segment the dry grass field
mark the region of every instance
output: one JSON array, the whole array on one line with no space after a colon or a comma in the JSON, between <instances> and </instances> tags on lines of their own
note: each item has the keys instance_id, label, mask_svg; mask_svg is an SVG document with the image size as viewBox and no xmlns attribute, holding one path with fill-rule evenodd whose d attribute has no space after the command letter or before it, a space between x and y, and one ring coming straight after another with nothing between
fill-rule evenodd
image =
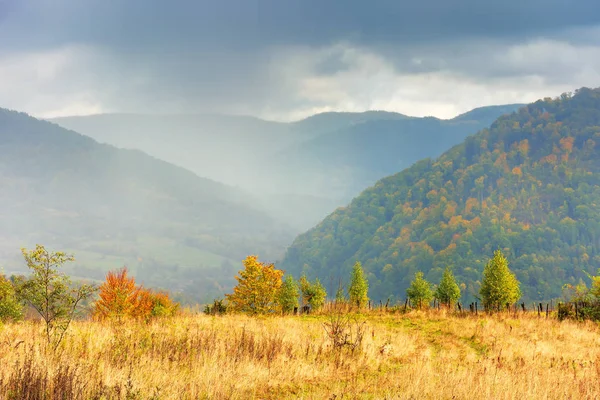
<instances>
[{"instance_id":1,"label":"dry grass field","mask_svg":"<svg viewBox=\"0 0 600 400\"><path fill-rule=\"evenodd\" d=\"M0 399L364 399L592 399L600 397L600 327L594 323L563 322L534 315L462 316L446 315L443 311L413 312L405 314L374 313L357 317L365 322L363 343L354 350L335 348L323 325L332 319L328 315L255 318L239 315L216 317L201 315L190 315L156 321L148 324L132 322L114 324L80 321L73 324L67 337L55 353L46 350L41 325L32 321L0 326Z\"/></svg>"}]
</instances>

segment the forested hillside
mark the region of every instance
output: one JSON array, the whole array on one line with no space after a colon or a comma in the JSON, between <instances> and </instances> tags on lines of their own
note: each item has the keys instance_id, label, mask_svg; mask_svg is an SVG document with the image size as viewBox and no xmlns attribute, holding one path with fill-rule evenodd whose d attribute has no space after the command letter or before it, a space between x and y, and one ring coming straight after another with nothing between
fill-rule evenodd
<instances>
[{"instance_id":1,"label":"forested hillside","mask_svg":"<svg viewBox=\"0 0 600 400\"><path fill-rule=\"evenodd\" d=\"M368 273L372 298L402 298L415 272L421 270L430 281L438 283L446 265L452 266L463 291L463 300L474 299L478 291L485 261L498 247L505 252L519 280L525 301L560 297L562 284L577 282L600 267L600 90L582 88L573 96L565 94L555 99L545 99L529 105L510 115L501 117L488 129L484 129L434 160L426 159L399 173L381 180L352 201L348 207L340 208L312 230L296 239L282 263L282 267L295 274L305 271L311 276L318 276L329 285L337 285L338 279L347 276L352 264L360 260Z\"/></svg>"},{"instance_id":2,"label":"forested hillside","mask_svg":"<svg viewBox=\"0 0 600 400\"><path fill-rule=\"evenodd\" d=\"M280 256L292 237L289 229L277 223L267 215L246 205L246 193L207 179L138 151L117 149L45 121L40 121L21 113L0 109L0 264L8 272L24 267L19 260L19 247L31 247L37 243L77 253L77 261L71 273L78 277L102 278L106 270L128 265L144 283L204 295L221 294L221 286L233 281L231 271L222 265L229 266L253 252L265 252L266 259Z\"/></svg>"}]
</instances>

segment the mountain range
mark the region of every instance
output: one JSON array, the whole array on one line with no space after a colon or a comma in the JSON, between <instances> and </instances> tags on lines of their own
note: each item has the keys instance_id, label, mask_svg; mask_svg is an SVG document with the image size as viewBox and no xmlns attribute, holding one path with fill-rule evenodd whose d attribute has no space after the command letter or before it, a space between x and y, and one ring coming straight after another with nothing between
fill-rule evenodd
<instances>
[{"instance_id":1,"label":"mountain range","mask_svg":"<svg viewBox=\"0 0 600 400\"><path fill-rule=\"evenodd\" d=\"M248 193L248 200L280 221L293 227L298 233L312 227L339 205L346 204L361 191L383 176L398 172L424 157L437 156L452 145L459 143L467 136L491 124L498 116L516 110L519 104L478 108L451 120L441 120L433 117L417 118L391 112L371 111L360 113L323 113L292 123L271 122L249 117L218 115L165 115L109 114L53 119L55 123L89 136L101 142L125 148L139 149L159 158L190 170L199 175L243 189Z\"/></svg>"}]
</instances>

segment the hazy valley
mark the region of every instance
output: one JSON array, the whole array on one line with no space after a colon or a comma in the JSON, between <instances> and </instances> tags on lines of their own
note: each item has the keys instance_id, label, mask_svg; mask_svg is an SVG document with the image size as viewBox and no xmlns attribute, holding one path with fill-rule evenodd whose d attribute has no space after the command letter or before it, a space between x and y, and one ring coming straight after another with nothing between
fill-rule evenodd
<instances>
[{"instance_id":1,"label":"hazy valley","mask_svg":"<svg viewBox=\"0 0 600 400\"><path fill-rule=\"evenodd\" d=\"M449 120L409 117L398 113L375 111L359 113L324 113L291 123L271 122L249 117L218 115L100 115L84 117L68 117L53 119L55 123L93 138L119 147L139 149L151 155L193 171L198 175L246 190L246 202L266 211L273 217L288 225L297 233L307 230L339 206L347 204L352 198L382 177L404 169L424 157L434 157L466 137L489 125L499 116L517 109L518 105L483 107Z\"/></svg>"}]
</instances>

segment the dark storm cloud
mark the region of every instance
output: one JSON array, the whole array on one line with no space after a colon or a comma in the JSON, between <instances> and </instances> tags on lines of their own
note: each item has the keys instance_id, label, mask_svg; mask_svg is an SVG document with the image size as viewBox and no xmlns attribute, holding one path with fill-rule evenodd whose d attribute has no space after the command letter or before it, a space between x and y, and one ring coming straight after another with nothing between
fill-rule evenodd
<instances>
[{"instance_id":1,"label":"dark storm cloud","mask_svg":"<svg viewBox=\"0 0 600 400\"><path fill-rule=\"evenodd\" d=\"M570 27L600 24L600 7L596 0L530 0L526 1L438 0L405 1L241 0L199 1L109 0L3 0L0 11L11 19L16 33L11 43L22 46L46 46L77 42L96 44L124 50L151 51L160 48L164 51L180 48L208 48L253 49L275 45L303 45L318 46L346 40L362 45L395 44L436 41L448 41L458 37L521 38L527 35L543 34Z\"/></svg>"},{"instance_id":2,"label":"dark storm cloud","mask_svg":"<svg viewBox=\"0 0 600 400\"><path fill-rule=\"evenodd\" d=\"M0 92L25 87L16 95L0 93L0 107L8 100L41 113L50 112L64 101L66 109L77 109L77 104L89 103L88 108L103 110L185 112L201 110L277 115L296 113L300 109L374 107L383 104L393 108L398 95L389 91L390 81L398 80L404 86L412 83L395 75L444 74L452 76L444 79L467 79L481 82L508 79L518 80L536 74L544 83L578 84L596 76L596 53L584 50L580 46L598 46L599 32L592 29L600 24L600 7L597 0L507 0L503 1L471 0L370 1L282 0L159 1L151 0L0 0L0 71L12 72L14 82L0 83ZM567 45L563 51L590 64L582 67L555 56L553 40ZM433 86L430 93L419 93L419 97L436 96ZM383 101L374 97L386 95L390 99ZM577 81L568 81L570 76L581 76Z\"/></svg>"}]
</instances>

